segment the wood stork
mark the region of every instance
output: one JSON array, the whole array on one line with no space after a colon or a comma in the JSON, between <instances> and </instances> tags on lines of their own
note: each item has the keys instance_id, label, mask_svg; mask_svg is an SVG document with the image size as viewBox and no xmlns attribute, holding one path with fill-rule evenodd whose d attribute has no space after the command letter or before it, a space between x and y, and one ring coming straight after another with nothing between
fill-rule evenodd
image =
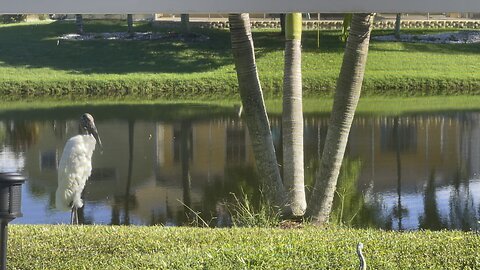
<instances>
[{"instance_id":1,"label":"wood stork","mask_svg":"<svg viewBox=\"0 0 480 270\"><path fill-rule=\"evenodd\" d=\"M91 176L92 165L91 161L93 152L97 141L102 149L102 144L93 118L90 114L86 113L81 116L79 126L79 134L71 138L67 141L62 154L58 170L58 187L56 191L56 208L61 211L66 211L71 210L71 224L78 224L78 216L77 209L83 207L83 202L81 198L81 194L87 180Z\"/></svg>"}]
</instances>

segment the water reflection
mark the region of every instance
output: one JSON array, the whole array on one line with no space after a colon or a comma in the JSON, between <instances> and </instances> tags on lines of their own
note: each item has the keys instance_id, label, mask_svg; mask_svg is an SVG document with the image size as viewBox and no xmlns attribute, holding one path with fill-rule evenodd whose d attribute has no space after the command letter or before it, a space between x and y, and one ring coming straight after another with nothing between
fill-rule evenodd
<instances>
[{"instance_id":1,"label":"water reflection","mask_svg":"<svg viewBox=\"0 0 480 270\"><path fill-rule=\"evenodd\" d=\"M216 110L211 114L192 111L185 113L176 112L170 107L137 107L110 106L93 108L104 143L104 152L94 152L93 171L84 193L85 208L79 217L81 222L88 224L154 224L177 225L188 224L199 217L212 225L223 226L229 223L228 214L222 203L233 199L231 193L247 193L254 204L260 203L260 193L249 137L244 124L233 112ZM346 152L346 157L338 184L332 217L335 222L361 227L367 226L398 230L455 228L465 230L475 228L480 213L480 112L451 112L426 115L413 115L398 117L372 116L359 116L355 119ZM18 113L5 113L0 116L0 171L22 170L30 179L24 187L24 217L14 221L18 223L68 223L68 214L57 212L54 208L57 163L65 141L76 132L76 120L81 113L92 108L77 107ZM305 120L305 150L306 182L311 187L327 130L327 115L306 115ZM272 115L272 131L277 149L281 149L281 118ZM170 111L162 115L154 112L163 110ZM202 107L200 111L211 109Z\"/></svg>"}]
</instances>

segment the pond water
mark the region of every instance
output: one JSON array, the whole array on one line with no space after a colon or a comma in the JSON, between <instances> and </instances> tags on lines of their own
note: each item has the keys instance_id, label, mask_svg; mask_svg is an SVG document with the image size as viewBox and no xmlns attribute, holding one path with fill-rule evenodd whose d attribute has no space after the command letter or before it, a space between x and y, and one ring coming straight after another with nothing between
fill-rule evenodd
<instances>
[{"instance_id":1,"label":"pond water","mask_svg":"<svg viewBox=\"0 0 480 270\"><path fill-rule=\"evenodd\" d=\"M255 172L254 159L245 123L236 116L233 109L185 104L181 105L83 106L60 108L0 112L0 171L20 171L29 178L23 188L23 217L15 219L13 223L44 224L69 223L69 214L55 210L56 169L66 140L77 133L80 114L87 111L93 113L104 147L103 152L95 151L93 159L93 172L83 194L85 207L80 213L80 221L86 224L130 224L147 225L160 224L171 226L190 224L197 215L213 226L225 226L228 222L228 213L224 204L233 200L233 193L240 197L247 195L255 205L259 200L260 186ZM480 112L450 112L411 114L397 117L383 116L356 116L350 136L343 168L338 184L332 219L356 227L373 227L396 230L439 229L477 229L480 211ZM305 115L305 155L306 183L313 186L314 174L327 130L328 115ZM271 115L271 125L278 156L281 161L281 116Z\"/></svg>"}]
</instances>

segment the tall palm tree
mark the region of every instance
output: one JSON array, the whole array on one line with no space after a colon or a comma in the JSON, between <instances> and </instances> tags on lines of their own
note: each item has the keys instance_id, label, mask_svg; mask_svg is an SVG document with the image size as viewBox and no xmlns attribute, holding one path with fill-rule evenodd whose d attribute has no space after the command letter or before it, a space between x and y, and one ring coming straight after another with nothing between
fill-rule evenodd
<instances>
[{"instance_id":1,"label":"tall palm tree","mask_svg":"<svg viewBox=\"0 0 480 270\"><path fill-rule=\"evenodd\" d=\"M76 22L77 34L83 35L82 34L84 33L83 20L83 15L81 14L76 14L75 17L76 21L75 24Z\"/></svg>"},{"instance_id":2,"label":"tall palm tree","mask_svg":"<svg viewBox=\"0 0 480 270\"><path fill-rule=\"evenodd\" d=\"M285 31L285 55L283 101L282 131L283 137L283 176L289 204L291 211L294 216L303 216L306 209L306 203L304 183L303 123L302 92L301 53L302 13L290 13L286 14Z\"/></svg>"},{"instance_id":3,"label":"tall palm tree","mask_svg":"<svg viewBox=\"0 0 480 270\"><path fill-rule=\"evenodd\" d=\"M244 110L245 120L248 128L252 143L257 169L264 184L265 192L275 205L283 209L285 205L285 193L280 174L275 153L274 145L264 101L255 60L253 40L251 30L249 15L247 12L240 14L229 14L232 49L237 75L241 100Z\"/></svg>"},{"instance_id":4,"label":"tall palm tree","mask_svg":"<svg viewBox=\"0 0 480 270\"><path fill-rule=\"evenodd\" d=\"M329 122L325 145L316 178L316 181L307 210L308 214L312 217L315 224L321 225L327 222L329 217L335 192L336 185L355 111L360 95L363 80L367 57L370 35L373 23L374 14L369 13L365 14L354 14L351 21L350 33L348 37L342 65L337 83L333 107Z\"/></svg>"}]
</instances>

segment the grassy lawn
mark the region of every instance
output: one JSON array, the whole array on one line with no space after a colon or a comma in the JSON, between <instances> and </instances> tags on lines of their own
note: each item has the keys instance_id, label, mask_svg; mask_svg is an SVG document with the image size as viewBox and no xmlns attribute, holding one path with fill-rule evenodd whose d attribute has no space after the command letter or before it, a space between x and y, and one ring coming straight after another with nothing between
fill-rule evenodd
<instances>
[{"instance_id":1,"label":"grassy lawn","mask_svg":"<svg viewBox=\"0 0 480 270\"><path fill-rule=\"evenodd\" d=\"M58 35L74 32L74 23L70 21L13 24L0 26L0 95L10 99L48 97L57 97L66 99L99 97L176 98L197 98L210 99L236 96L236 76L230 50L230 36L227 30L194 29L194 31L211 37L205 42L155 41L59 41L57 46ZM460 45L424 44L381 42L372 41L365 78L364 95L392 95L396 96L476 94L480 89L480 44ZM303 72L304 92L306 96L328 96L333 91L341 62L344 46L338 39L339 31L321 31L320 48L316 46L316 31L305 31L303 37ZM256 30L254 34L258 67L266 97L280 97L283 72L283 42L277 30ZM89 32L126 31L125 22L97 21L86 21L85 30ZM164 29L156 29L144 23L136 26L136 31L168 31ZM433 30L408 30L408 33L425 33ZM372 35L386 34L388 32L377 30Z\"/></svg>"},{"instance_id":2,"label":"grassy lawn","mask_svg":"<svg viewBox=\"0 0 480 270\"><path fill-rule=\"evenodd\" d=\"M9 269L357 269L359 264L355 249L358 242L364 243L364 253L369 269L480 269L480 237L472 232L447 231L437 232L424 231L399 233L374 230L365 230L336 228L272 229L251 228L219 229L118 226L10 225L8 257Z\"/></svg>"},{"instance_id":3,"label":"grassy lawn","mask_svg":"<svg viewBox=\"0 0 480 270\"><path fill-rule=\"evenodd\" d=\"M480 269L480 236L472 232L447 231L389 232L367 229L326 228L280 229L250 228L215 229L151 227L35 225L10 225L8 259L9 269L355 269L359 266L354 246L362 241L369 269ZM160 114L164 117L200 117L205 114L235 113L234 105L239 104L236 88L236 76L230 50L229 31L201 29L195 30L210 37L209 41L201 43L188 43L176 41L60 41L57 46L58 35L75 32L74 22L43 22L0 25L0 94L4 101L0 102L0 117L36 109L40 118L44 114L56 114L53 107L92 108L112 105L111 118L130 114L130 110L113 109L116 104L128 104L146 114ZM480 110L480 96L471 96L480 92L480 44L470 45L410 44L372 41L364 86L365 97L360 100L358 114L398 114L452 110ZM304 92L308 98L304 100L305 113L329 113L332 104L331 93L334 88L342 59L343 47L338 38L338 31L321 31L321 48L316 48L316 31L305 31L303 43ZM254 34L259 69L270 114L281 113L281 90L283 71L283 42L276 30L257 30ZM125 31L127 26L117 22L86 22L85 31L90 32ZM135 31L165 31L146 24L138 24ZM425 33L433 30L408 30L408 33ZM70 113L67 109L61 117L67 117ZM375 36L387 31L374 31Z\"/></svg>"}]
</instances>

